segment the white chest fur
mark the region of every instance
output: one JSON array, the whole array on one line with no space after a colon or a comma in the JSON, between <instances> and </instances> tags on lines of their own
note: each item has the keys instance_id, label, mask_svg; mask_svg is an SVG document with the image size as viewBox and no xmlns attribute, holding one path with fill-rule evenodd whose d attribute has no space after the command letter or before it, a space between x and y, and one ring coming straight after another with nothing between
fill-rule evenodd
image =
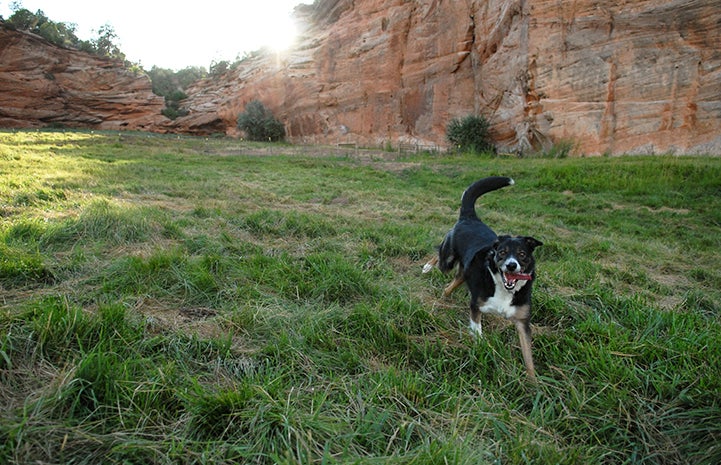
<instances>
[{"instance_id":1,"label":"white chest fur","mask_svg":"<svg viewBox=\"0 0 721 465\"><path fill-rule=\"evenodd\" d=\"M515 291L516 291L525 285L528 281L522 280L518 281L512 290L507 290L504 286L501 277L496 274L492 274L495 284L495 290L494 295L487 300L484 305L480 307L480 311L487 313L494 313L502 316L506 318L511 318L516 315L517 308L512 303Z\"/></svg>"},{"instance_id":2,"label":"white chest fur","mask_svg":"<svg viewBox=\"0 0 721 465\"><path fill-rule=\"evenodd\" d=\"M487 300L480 310L485 313L494 313L505 317L506 318L512 318L516 312L516 307L511 304L513 295L509 292L502 288L497 290L495 295Z\"/></svg>"}]
</instances>

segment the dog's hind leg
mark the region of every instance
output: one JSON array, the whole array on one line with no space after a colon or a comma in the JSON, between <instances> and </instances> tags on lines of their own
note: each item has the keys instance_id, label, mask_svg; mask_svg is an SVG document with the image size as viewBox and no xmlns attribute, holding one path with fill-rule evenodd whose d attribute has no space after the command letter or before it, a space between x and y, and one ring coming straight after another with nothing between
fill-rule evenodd
<instances>
[{"instance_id":1,"label":"dog's hind leg","mask_svg":"<svg viewBox=\"0 0 721 465\"><path fill-rule=\"evenodd\" d=\"M454 279L444 290L443 295L444 297L448 297L454 290L465 282L465 279L461 270L459 270Z\"/></svg>"},{"instance_id":2,"label":"dog's hind leg","mask_svg":"<svg viewBox=\"0 0 721 465\"><path fill-rule=\"evenodd\" d=\"M426 274L427 273L431 271L432 269L438 265L439 259L438 255L436 255L423 266L422 273Z\"/></svg>"}]
</instances>

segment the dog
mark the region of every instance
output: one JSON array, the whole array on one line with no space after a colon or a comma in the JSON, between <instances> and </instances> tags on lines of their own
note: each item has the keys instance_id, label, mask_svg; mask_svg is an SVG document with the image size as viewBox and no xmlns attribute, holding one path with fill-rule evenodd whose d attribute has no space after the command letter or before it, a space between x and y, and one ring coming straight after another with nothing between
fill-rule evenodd
<instances>
[{"instance_id":1,"label":"dog","mask_svg":"<svg viewBox=\"0 0 721 465\"><path fill-rule=\"evenodd\" d=\"M525 366L528 377L535 382L536 374L532 354L530 321L532 284L535 278L535 262L533 251L543 243L531 236L497 236L495 232L478 218L475 208L476 200L484 194L514 184L513 178L496 176L478 180L469 186L463 193L458 221L447 234L438 249L438 254L423 267L423 272L427 274L434 266L446 273L457 267L455 278L444 290L443 294L446 298L458 287L465 282L470 294L470 328L477 335L482 335L481 313L495 313L513 321L517 330Z\"/></svg>"}]
</instances>

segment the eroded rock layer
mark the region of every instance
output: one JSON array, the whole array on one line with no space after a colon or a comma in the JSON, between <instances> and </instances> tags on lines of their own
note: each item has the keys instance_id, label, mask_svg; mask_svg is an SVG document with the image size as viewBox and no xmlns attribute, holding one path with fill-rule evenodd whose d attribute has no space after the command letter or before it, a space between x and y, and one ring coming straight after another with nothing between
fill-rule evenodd
<instances>
[{"instance_id":1,"label":"eroded rock layer","mask_svg":"<svg viewBox=\"0 0 721 465\"><path fill-rule=\"evenodd\" d=\"M147 76L134 73L124 68L122 64L87 53L56 46L33 34L12 30L0 25L0 127L26 128L51 126L108 129L158 130L168 120L160 114L164 106L164 99L152 93L151 84Z\"/></svg>"}]
</instances>

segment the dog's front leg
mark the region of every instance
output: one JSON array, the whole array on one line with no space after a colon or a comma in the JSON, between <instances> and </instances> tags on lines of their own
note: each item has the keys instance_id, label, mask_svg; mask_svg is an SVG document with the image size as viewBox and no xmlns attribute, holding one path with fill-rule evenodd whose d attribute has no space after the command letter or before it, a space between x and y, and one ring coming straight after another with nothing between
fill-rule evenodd
<instances>
[{"instance_id":1,"label":"dog's front leg","mask_svg":"<svg viewBox=\"0 0 721 465\"><path fill-rule=\"evenodd\" d=\"M475 336L482 337L482 326L481 322L482 314L479 307L477 303L477 299L472 299L470 306L470 329Z\"/></svg>"},{"instance_id":2,"label":"dog's front leg","mask_svg":"<svg viewBox=\"0 0 721 465\"><path fill-rule=\"evenodd\" d=\"M514 320L515 325L518 333L522 353L528 377L532 382L536 383L536 376L532 353L530 324L527 319L523 320Z\"/></svg>"}]
</instances>

